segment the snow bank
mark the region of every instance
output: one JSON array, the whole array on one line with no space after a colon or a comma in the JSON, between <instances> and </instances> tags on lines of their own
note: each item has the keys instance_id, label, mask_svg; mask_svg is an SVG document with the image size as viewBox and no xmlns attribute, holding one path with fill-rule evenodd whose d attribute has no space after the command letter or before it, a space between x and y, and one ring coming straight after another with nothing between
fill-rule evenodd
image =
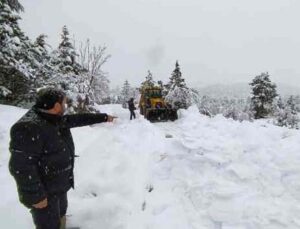
<instances>
[{"instance_id":1,"label":"snow bank","mask_svg":"<svg viewBox=\"0 0 300 229\"><path fill-rule=\"evenodd\" d=\"M129 122L129 112L118 105L107 105L98 107L102 111L120 117L113 123L98 124L88 127L72 129L77 153L80 157L76 159L75 178L75 190L69 192L69 200L68 221L70 225L78 225L85 229L105 228L110 229L172 229L255 229L300 228L300 198L300 131L273 126L263 121L241 123L218 116L211 119L199 114L196 107L180 111L180 119L174 122L152 124L140 117ZM0 228L32 228L30 214L18 202L14 182L8 172L7 165L9 154L7 149L9 139L8 132L10 127L25 111L14 107L0 106L0 166L1 195L5 197L0 204Z\"/></svg>"}]
</instances>

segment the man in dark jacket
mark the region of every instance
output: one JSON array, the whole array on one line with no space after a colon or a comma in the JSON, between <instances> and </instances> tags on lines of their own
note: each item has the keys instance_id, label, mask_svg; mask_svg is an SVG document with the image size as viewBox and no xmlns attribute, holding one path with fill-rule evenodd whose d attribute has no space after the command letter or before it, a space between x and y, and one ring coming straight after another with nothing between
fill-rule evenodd
<instances>
[{"instance_id":1,"label":"man in dark jacket","mask_svg":"<svg viewBox=\"0 0 300 229\"><path fill-rule=\"evenodd\" d=\"M11 138L10 147L11 157L9 163L10 172L15 179L17 186L20 202L30 209L37 229L58 229L64 227L67 208L67 191L74 187L74 178L73 173L75 152L74 145L70 128L84 126L104 122L112 122L115 117L104 114L86 114L64 115L66 101L66 97L63 91L51 88L47 88L41 90L38 94L35 105L18 121L11 127Z\"/></svg>"},{"instance_id":2,"label":"man in dark jacket","mask_svg":"<svg viewBox=\"0 0 300 229\"><path fill-rule=\"evenodd\" d=\"M136 116L134 110L136 110L135 106L134 105L134 100L132 97L128 102L128 106L130 113L130 119L131 121L133 117L135 120Z\"/></svg>"}]
</instances>

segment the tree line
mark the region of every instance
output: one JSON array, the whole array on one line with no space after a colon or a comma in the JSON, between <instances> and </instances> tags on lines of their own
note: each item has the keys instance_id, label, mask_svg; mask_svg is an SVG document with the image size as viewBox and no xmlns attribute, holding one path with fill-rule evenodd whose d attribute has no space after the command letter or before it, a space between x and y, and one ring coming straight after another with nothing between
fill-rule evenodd
<instances>
[{"instance_id":1,"label":"tree line","mask_svg":"<svg viewBox=\"0 0 300 229\"><path fill-rule=\"evenodd\" d=\"M34 41L27 37L19 26L20 14L24 9L18 0L0 0L0 103L28 107L34 102L35 95L41 87L49 86L61 88L67 92L69 99L68 103L71 108L71 112L94 111L93 104L118 103L125 105L130 97L137 98L139 93L139 87L131 87L127 79L121 90L110 90L108 75L101 69L111 56L107 52L107 46L92 45L89 39L76 46L75 41L71 39L67 26L63 26L58 47L52 48L47 42L47 35L43 34L39 35ZM145 79L140 86L158 86L162 88L165 99L174 109L185 109L194 104L198 106L200 113L210 116L221 114L228 118L241 121L265 118L272 118L276 125L299 129L300 96L293 96L283 99L277 92L277 87L270 79L270 75L266 72L254 77L250 85L252 92L247 99L239 98L211 98L207 96L200 96L199 91L188 87L182 74L178 60L167 84L160 81L154 81L152 73L148 71Z\"/></svg>"},{"instance_id":2,"label":"tree line","mask_svg":"<svg viewBox=\"0 0 300 229\"><path fill-rule=\"evenodd\" d=\"M155 86L161 87L163 92L163 98L176 109L186 109L192 105L196 105L198 108L200 113L212 117L221 113L225 117L240 121L246 120L251 121L255 119L270 119L275 125L298 129L300 120L299 118L300 108L300 95L296 96L289 96L288 98L284 98L277 93L277 85L270 80L270 76L268 72L264 72L259 75L255 76L249 84L251 88L251 94L246 98L239 97L235 98L222 97L221 95L217 98L213 98L205 95L200 97L201 92L186 85L185 80L182 75L178 61L177 61L168 83L166 85L161 81L155 81L150 70L141 85L150 87ZM120 102L125 106L130 97L136 97L136 89L130 87L130 83L126 80L123 86L120 98Z\"/></svg>"},{"instance_id":3,"label":"tree line","mask_svg":"<svg viewBox=\"0 0 300 229\"><path fill-rule=\"evenodd\" d=\"M70 34L67 26L63 26L60 36L60 41L58 47L52 48L46 41L47 35L41 34L33 41L22 31L19 25L19 21L21 18L19 14L23 9L20 3L16 0L0 0L0 103L28 107L34 102L35 95L40 88L47 86L62 88L66 91L70 99L68 102L70 107L76 112L91 110L94 103L104 103L109 98L109 80L107 74L102 69L103 65L107 62L110 57L105 46L92 45L89 39L75 46L75 41L70 38Z\"/></svg>"}]
</instances>

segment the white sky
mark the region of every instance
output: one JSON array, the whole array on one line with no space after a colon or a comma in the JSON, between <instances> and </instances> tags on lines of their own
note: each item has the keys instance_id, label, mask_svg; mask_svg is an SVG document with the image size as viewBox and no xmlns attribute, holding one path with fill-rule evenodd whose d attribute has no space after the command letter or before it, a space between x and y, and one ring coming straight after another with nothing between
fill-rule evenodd
<instances>
[{"instance_id":1,"label":"white sky","mask_svg":"<svg viewBox=\"0 0 300 229\"><path fill-rule=\"evenodd\" d=\"M167 81L174 68L175 62L178 58L183 74L189 86L200 86L218 83L248 82L256 75L263 71L268 71L275 82L280 83L284 82L290 85L300 85L300 34L299 29L300 13L300 0L295 0L19 0L26 7L21 26L32 39L43 32L49 36L48 42L54 47L58 44L62 26L66 25L77 40L84 40L89 37L93 43L101 45L106 44L112 57L106 65L105 70L109 72L112 85L123 84L124 80L128 79L130 83L138 85L145 78L148 69L152 70L155 80Z\"/></svg>"}]
</instances>

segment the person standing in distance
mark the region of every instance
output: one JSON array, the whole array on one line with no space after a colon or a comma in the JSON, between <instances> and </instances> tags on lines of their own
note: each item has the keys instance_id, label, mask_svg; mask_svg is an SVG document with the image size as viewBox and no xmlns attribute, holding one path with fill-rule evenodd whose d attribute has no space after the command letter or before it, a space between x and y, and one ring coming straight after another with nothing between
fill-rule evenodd
<instances>
[{"instance_id":1,"label":"person standing in distance","mask_svg":"<svg viewBox=\"0 0 300 229\"><path fill-rule=\"evenodd\" d=\"M130 99L128 102L128 106L130 113L130 119L131 121L133 117L135 120L136 116L134 110L136 110L136 108L134 104L134 100L135 99L131 98Z\"/></svg>"}]
</instances>

